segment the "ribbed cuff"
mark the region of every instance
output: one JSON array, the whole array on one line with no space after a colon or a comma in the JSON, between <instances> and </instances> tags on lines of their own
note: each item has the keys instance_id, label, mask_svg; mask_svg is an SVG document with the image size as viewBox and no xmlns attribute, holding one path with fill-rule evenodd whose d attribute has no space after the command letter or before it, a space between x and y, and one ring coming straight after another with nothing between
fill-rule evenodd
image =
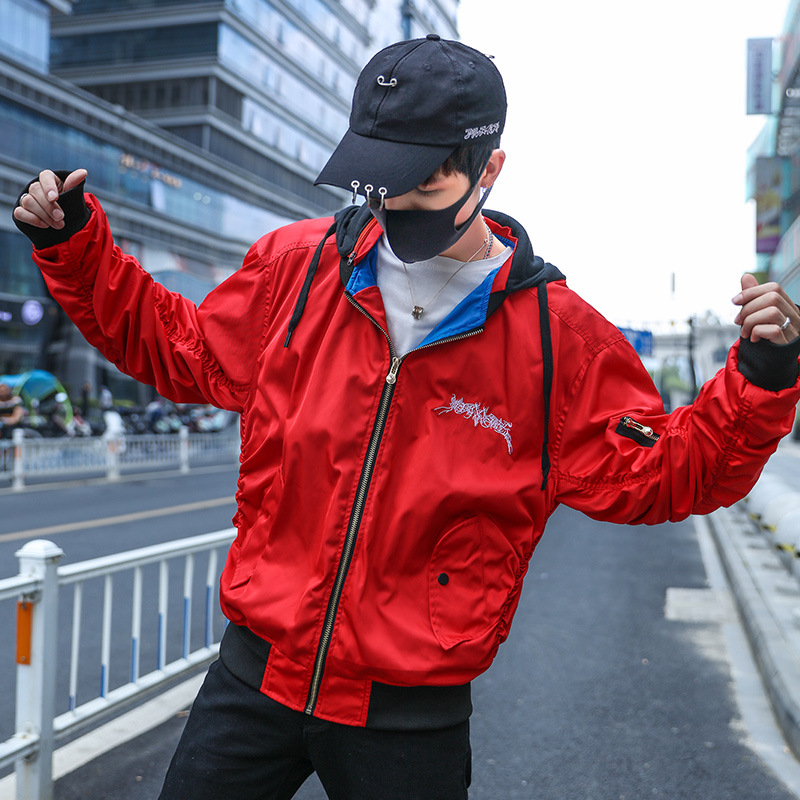
<instances>
[{"instance_id":1,"label":"ribbed cuff","mask_svg":"<svg viewBox=\"0 0 800 800\"><path fill-rule=\"evenodd\" d=\"M90 219L91 213L85 203L84 194L85 181L82 182L68 191L59 195L58 203L64 213L64 227L59 229L51 228L40 228L30 224L18 221L14 216L14 222L18 229L27 236L37 250L42 249L65 242L73 235L84 227ZM38 178L30 182L20 194L15 207L20 205L21 198ZM71 171L56 171L55 173L62 182L68 177Z\"/></svg>"},{"instance_id":2,"label":"ribbed cuff","mask_svg":"<svg viewBox=\"0 0 800 800\"><path fill-rule=\"evenodd\" d=\"M738 366L741 373L750 383L769 391L779 391L793 386L797 380L800 369L798 362L800 351L800 336L785 345L778 345L763 339L756 342L741 337L738 355Z\"/></svg>"}]
</instances>

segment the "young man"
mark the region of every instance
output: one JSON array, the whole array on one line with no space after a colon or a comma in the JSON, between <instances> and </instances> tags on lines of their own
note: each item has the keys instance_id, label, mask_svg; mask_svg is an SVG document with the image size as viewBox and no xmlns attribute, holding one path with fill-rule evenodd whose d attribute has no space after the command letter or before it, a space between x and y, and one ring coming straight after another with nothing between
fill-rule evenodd
<instances>
[{"instance_id":1,"label":"young man","mask_svg":"<svg viewBox=\"0 0 800 800\"><path fill-rule=\"evenodd\" d=\"M43 173L23 193L14 218L34 243L34 256L52 292L89 340L120 368L177 402L208 402L242 413L242 454L234 541L221 580L221 603L230 623L167 775L162 798L289 798L314 769L331 798L440 800L466 797L470 771L470 681L489 667L510 626L530 558L551 513L562 502L600 519L624 523L655 523L713 510L744 495L791 424L797 400L800 313L780 288L745 277L737 302L742 333L723 371L704 387L694 405L667 415L645 370L621 333L568 289L560 271L535 255L524 229L508 216L482 208L505 160L497 146L507 107L502 81L491 60L464 45L431 36L386 47L363 69L355 92L349 130L319 178L367 198L330 219L301 221L266 235L253 246L239 271L209 295L200 308L167 291L114 246L102 208L82 188L85 172Z\"/></svg>"}]
</instances>

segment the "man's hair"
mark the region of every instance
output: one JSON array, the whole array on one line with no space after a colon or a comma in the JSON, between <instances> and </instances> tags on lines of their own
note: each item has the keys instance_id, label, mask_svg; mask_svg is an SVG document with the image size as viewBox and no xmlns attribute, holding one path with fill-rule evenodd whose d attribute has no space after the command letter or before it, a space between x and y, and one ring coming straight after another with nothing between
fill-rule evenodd
<instances>
[{"instance_id":1,"label":"man's hair","mask_svg":"<svg viewBox=\"0 0 800 800\"><path fill-rule=\"evenodd\" d=\"M457 172L464 174L468 177L471 185L477 183L494 150L500 147L500 137L499 135L483 142L460 145L455 149L444 163L439 168L435 174L440 173L447 175Z\"/></svg>"}]
</instances>

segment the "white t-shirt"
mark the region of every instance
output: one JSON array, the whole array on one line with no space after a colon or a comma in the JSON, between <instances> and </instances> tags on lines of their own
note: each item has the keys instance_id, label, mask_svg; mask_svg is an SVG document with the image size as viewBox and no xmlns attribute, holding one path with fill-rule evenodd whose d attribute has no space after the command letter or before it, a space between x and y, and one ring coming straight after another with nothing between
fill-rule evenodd
<instances>
[{"instance_id":1,"label":"white t-shirt","mask_svg":"<svg viewBox=\"0 0 800 800\"><path fill-rule=\"evenodd\" d=\"M389 334L398 354L403 355L418 346L433 329L471 292L478 287L489 274L501 266L510 255L511 249L507 247L498 255L468 263L442 256L404 266L391 249L384 233L379 243L377 261L377 283L384 302ZM424 308L421 317L417 320L412 313L415 305Z\"/></svg>"}]
</instances>

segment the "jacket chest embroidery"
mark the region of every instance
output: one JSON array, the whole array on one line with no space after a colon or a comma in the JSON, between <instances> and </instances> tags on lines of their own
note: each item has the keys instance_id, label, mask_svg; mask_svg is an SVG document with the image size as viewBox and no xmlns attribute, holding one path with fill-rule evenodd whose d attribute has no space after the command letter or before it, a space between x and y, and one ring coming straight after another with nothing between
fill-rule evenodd
<instances>
[{"instance_id":1,"label":"jacket chest embroidery","mask_svg":"<svg viewBox=\"0 0 800 800\"><path fill-rule=\"evenodd\" d=\"M513 453L513 449L510 430L513 424L490 413L487 406L483 406L479 403L468 403L452 394L449 406L444 406L433 409L440 415L452 412L467 419L472 421L475 427L480 427L491 430L501 435L505 440L509 454Z\"/></svg>"}]
</instances>

